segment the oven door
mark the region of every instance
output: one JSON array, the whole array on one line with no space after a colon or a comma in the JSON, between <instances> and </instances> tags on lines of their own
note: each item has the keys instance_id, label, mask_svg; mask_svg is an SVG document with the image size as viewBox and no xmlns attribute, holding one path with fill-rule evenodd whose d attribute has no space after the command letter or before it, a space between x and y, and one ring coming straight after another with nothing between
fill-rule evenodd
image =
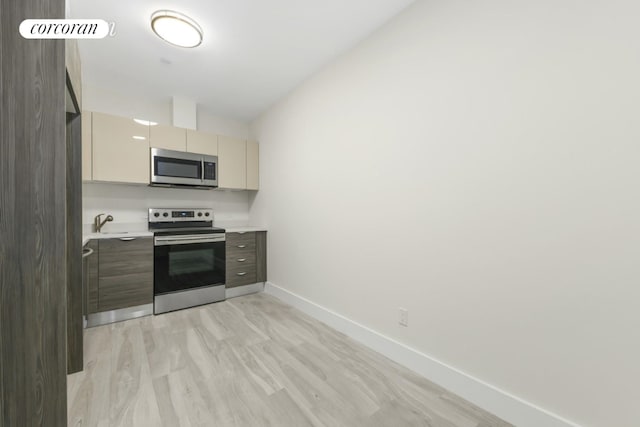
<instances>
[{"instance_id":1,"label":"oven door","mask_svg":"<svg viewBox=\"0 0 640 427\"><path fill-rule=\"evenodd\" d=\"M151 184L187 185L198 186L213 186L209 183L204 181L204 173L205 167L202 155L176 151L153 148L151 150Z\"/></svg>"},{"instance_id":2,"label":"oven door","mask_svg":"<svg viewBox=\"0 0 640 427\"><path fill-rule=\"evenodd\" d=\"M199 288L220 285L224 288L225 280L225 234L203 234L188 236L155 236L154 261L154 295L162 295Z\"/></svg>"}]
</instances>

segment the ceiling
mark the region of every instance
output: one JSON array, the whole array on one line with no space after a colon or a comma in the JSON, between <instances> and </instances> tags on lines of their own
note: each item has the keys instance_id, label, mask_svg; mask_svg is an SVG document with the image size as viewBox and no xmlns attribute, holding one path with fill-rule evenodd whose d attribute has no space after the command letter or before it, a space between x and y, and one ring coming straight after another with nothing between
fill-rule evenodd
<instances>
[{"instance_id":1,"label":"ceiling","mask_svg":"<svg viewBox=\"0 0 640 427\"><path fill-rule=\"evenodd\" d=\"M354 45L415 0L191 0L169 1L147 0L71 0L71 18L96 18L115 23L116 36L98 40L80 40L80 46L84 83L140 96L169 97L176 95L195 99L199 107L223 117L246 121L253 119L325 64ZM194 49L184 49L171 46L154 35L150 28L150 15L158 9L170 9L186 14L198 22L205 32L202 45Z\"/></svg>"}]
</instances>

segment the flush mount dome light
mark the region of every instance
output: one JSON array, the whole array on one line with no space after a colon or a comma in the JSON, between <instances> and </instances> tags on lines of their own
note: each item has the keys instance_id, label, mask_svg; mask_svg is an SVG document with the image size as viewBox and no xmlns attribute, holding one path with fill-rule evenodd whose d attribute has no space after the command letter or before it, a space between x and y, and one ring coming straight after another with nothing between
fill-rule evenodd
<instances>
[{"instance_id":1,"label":"flush mount dome light","mask_svg":"<svg viewBox=\"0 0 640 427\"><path fill-rule=\"evenodd\" d=\"M166 10L159 10L152 14L151 19L151 26L156 35L165 41L179 47L192 48L201 44L203 37L203 32L201 28L195 21L183 14L174 11Z\"/></svg>"}]
</instances>

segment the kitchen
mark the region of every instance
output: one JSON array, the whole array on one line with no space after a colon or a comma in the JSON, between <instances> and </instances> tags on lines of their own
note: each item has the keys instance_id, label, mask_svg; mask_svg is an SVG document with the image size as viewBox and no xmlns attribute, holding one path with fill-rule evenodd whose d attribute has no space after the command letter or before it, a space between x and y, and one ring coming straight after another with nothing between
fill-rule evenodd
<instances>
[{"instance_id":1,"label":"kitchen","mask_svg":"<svg viewBox=\"0 0 640 427\"><path fill-rule=\"evenodd\" d=\"M258 190L258 147L256 143L237 140L135 118L125 118L84 110L82 117L84 187L95 194L95 187L114 193L114 197L84 197L85 211L84 241L90 251L101 261L103 253L98 247L125 241L112 249L123 258L111 262L123 264L137 253L126 254L127 249L141 242L140 255L147 253L145 266L138 269L128 268L119 282L112 277L114 273L100 262L94 275L98 282L104 281L105 295L97 282L86 287L84 294L95 303L89 307L89 324L94 326L103 323L97 318L123 320L153 312L158 313L219 301L225 299L225 285L234 296L249 292L245 287L231 291L235 287L266 282L265 229L238 223L247 220L246 212L228 213L219 206L201 207L223 197L209 192L216 189ZM119 201L126 190L122 184L143 184L135 198L138 202ZM195 260L208 256L208 265L194 263L192 272L184 271L189 252ZM127 153L127 165L118 160L123 152ZM126 151L132 140L140 149ZM246 194L238 195L231 193L229 198L246 199ZM187 301L176 305L166 299ZM119 301L129 293L129 301ZM154 301L148 300L151 294L155 295ZM136 209L141 202L146 207ZM114 298L119 303L106 302ZM93 213L104 210L109 213ZM145 280L137 279L145 274ZM230 271L225 275L227 264ZM125 209L114 213L120 207ZM255 286L248 289L262 289ZM109 285L106 277L111 277Z\"/></svg>"},{"instance_id":2,"label":"kitchen","mask_svg":"<svg viewBox=\"0 0 640 427\"><path fill-rule=\"evenodd\" d=\"M638 426L638 327L637 217L638 147L638 3L625 0L608 2L389 0L234 2L195 0L173 3L84 0L26 0L3 3L0 10L0 88L2 92L0 163L0 425L109 426L209 425L346 426ZM102 36L89 38L22 32L26 24L46 27L46 19L96 21Z\"/></svg>"}]
</instances>

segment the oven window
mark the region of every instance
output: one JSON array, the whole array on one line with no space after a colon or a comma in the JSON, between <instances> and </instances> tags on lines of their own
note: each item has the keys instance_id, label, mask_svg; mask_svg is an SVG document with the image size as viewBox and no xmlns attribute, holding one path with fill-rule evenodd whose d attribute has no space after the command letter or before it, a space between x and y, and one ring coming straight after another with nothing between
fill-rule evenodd
<instances>
[{"instance_id":1,"label":"oven window","mask_svg":"<svg viewBox=\"0 0 640 427\"><path fill-rule=\"evenodd\" d=\"M154 246L154 291L156 295L191 289L204 286L216 285L225 283L225 242L213 242L209 243L185 244Z\"/></svg>"},{"instance_id":2,"label":"oven window","mask_svg":"<svg viewBox=\"0 0 640 427\"><path fill-rule=\"evenodd\" d=\"M188 160L171 158L156 156L154 158L156 175L161 176L172 177L189 178L200 179L202 175L201 171L202 165L200 161Z\"/></svg>"},{"instance_id":3,"label":"oven window","mask_svg":"<svg viewBox=\"0 0 640 427\"><path fill-rule=\"evenodd\" d=\"M188 274L201 273L213 270L215 267L215 258L214 249L208 248L210 249L201 249L179 252L169 252L169 275L174 277Z\"/></svg>"}]
</instances>

